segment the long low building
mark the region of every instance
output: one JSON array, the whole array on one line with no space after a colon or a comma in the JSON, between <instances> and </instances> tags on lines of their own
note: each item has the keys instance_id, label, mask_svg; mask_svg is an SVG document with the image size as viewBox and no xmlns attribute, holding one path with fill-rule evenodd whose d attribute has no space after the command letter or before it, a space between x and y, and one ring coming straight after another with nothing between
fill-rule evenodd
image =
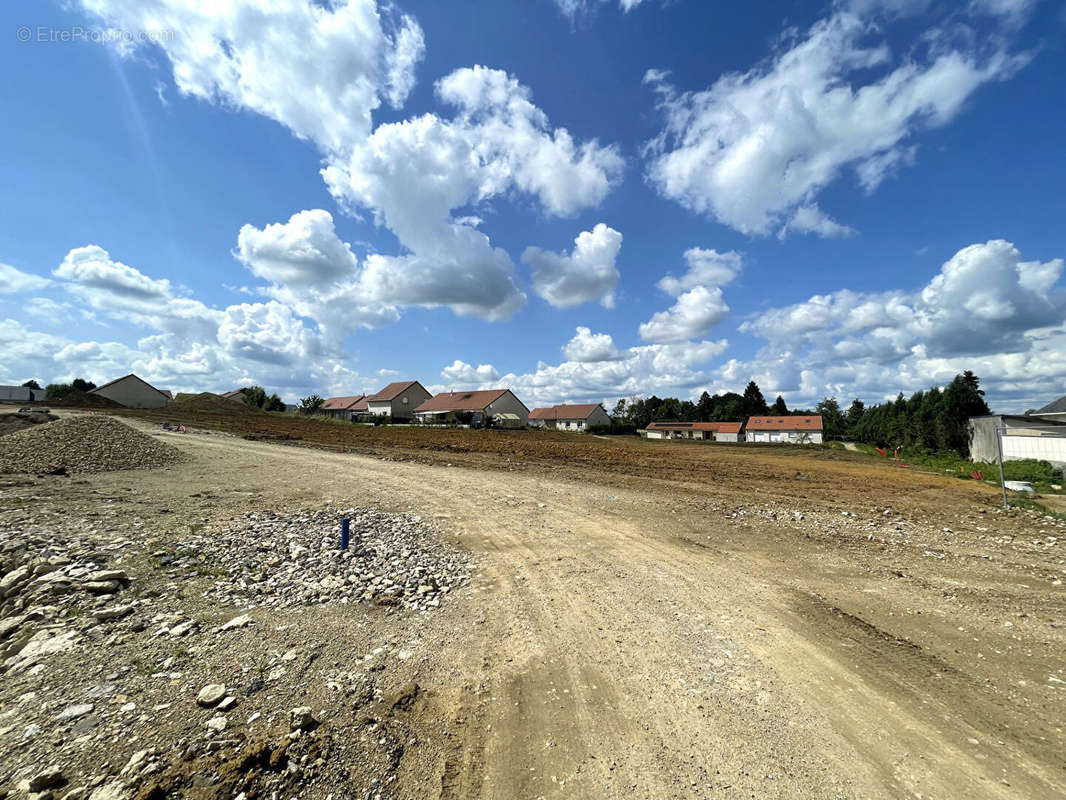
<instances>
[{"instance_id":1,"label":"long low building","mask_svg":"<svg viewBox=\"0 0 1066 800\"><path fill-rule=\"evenodd\" d=\"M5 386L0 386L0 403L24 403L45 399L45 390L41 389L33 389L21 386Z\"/></svg>"},{"instance_id":2,"label":"long low building","mask_svg":"<svg viewBox=\"0 0 1066 800\"><path fill-rule=\"evenodd\" d=\"M719 442L737 442L742 440L741 428L743 423L737 422L652 422L647 426L646 435L648 439L670 439L713 440Z\"/></svg>"},{"instance_id":3,"label":"long low building","mask_svg":"<svg viewBox=\"0 0 1066 800\"><path fill-rule=\"evenodd\" d=\"M513 415L518 418L522 427L528 424L529 410L509 389L493 389L458 392L445 392L434 396L414 409L413 415L415 420L423 424L458 425L469 425L473 427L483 427L493 424L493 417L497 415Z\"/></svg>"},{"instance_id":4,"label":"long low building","mask_svg":"<svg viewBox=\"0 0 1066 800\"><path fill-rule=\"evenodd\" d=\"M744 441L751 443L777 443L820 444L823 440L823 423L821 415L789 415L785 416L750 416L744 427Z\"/></svg>"},{"instance_id":5,"label":"long low building","mask_svg":"<svg viewBox=\"0 0 1066 800\"><path fill-rule=\"evenodd\" d=\"M1058 467L1066 466L1066 422L1033 415L993 415L969 418L969 448L971 462L996 462L998 458L996 439L996 428L1003 429L1001 438L1004 460L1034 459L1047 461Z\"/></svg>"},{"instance_id":6,"label":"long low building","mask_svg":"<svg viewBox=\"0 0 1066 800\"><path fill-rule=\"evenodd\" d=\"M548 408L537 408L530 412L528 419L530 426L560 430L582 432L593 426L607 426L611 424L610 417L600 404L582 404L578 405L558 405Z\"/></svg>"},{"instance_id":7,"label":"long low building","mask_svg":"<svg viewBox=\"0 0 1066 800\"><path fill-rule=\"evenodd\" d=\"M351 421L354 407L364 399L364 395L330 397L325 400L319 411L322 415L337 419Z\"/></svg>"}]
</instances>

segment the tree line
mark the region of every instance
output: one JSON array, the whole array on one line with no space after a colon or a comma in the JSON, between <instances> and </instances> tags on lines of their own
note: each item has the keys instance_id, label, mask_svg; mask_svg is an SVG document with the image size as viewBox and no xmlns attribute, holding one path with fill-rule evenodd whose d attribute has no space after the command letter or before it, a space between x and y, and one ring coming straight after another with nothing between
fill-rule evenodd
<instances>
[{"instance_id":1,"label":"tree line","mask_svg":"<svg viewBox=\"0 0 1066 800\"><path fill-rule=\"evenodd\" d=\"M969 443L968 422L970 417L990 414L979 379L972 371L967 371L955 377L944 389L936 387L914 393L907 399L901 391L895 401L868 406L856 397L845 412L835 397L825 397L812 409L789 409L781 395L768 405L756 381L750 381L743 393L727 392L713 396L704 391L696 402L669 397L634 397L619 400L611 413L615 423L642 429L654 421L716 422L723 421L743 421L752 416L821 415L823 422L823 435L826 441L844 439L888 448L923 452L954 451L967 456Z\"/></svg>"},{"instance_id":2,"label":"tree line","mask_svg":"<svg viewBox=\"0 0 1066 800\"><path fill-rule=\"evenodd\" d=\"M728 392L711 396L706 390L701 394L697 402L652 396L647 398L637 396L618 400L611 415L617 423L643 428L656 421L720 422L725 421L745 421L749 416L804 414L817 413L806 409L789 409L781 395L769 406L755 381L750 381L742 394Z\"/></svg>"}]
</instances>

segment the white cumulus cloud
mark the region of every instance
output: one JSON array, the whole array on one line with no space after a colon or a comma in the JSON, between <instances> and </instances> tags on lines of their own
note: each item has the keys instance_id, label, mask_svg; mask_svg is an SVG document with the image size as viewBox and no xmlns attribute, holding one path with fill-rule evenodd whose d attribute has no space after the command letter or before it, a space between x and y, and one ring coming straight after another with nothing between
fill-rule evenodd
<instances>
[{"instance_id":1,"label":"white cumulus cloud","mask_svg":"<svg viewBox=\"0 0 1066 800\"><path fill-rule=\"evenodd\" d=\"M970 368L983 378L993 399L1034 403L1046 392L1059 393L1066 380L1066 356L1054 352L1066 344L1066 289L1061 284L1064 260L1026 261L1014 245L1002 239L961 248L920 291L897 290L875 293L841 290L761 313L741 325L740 330L766 340L768 344L751 362L732 361L723 368L723 378L751 374L765 376L764 390L794 392L804 400L818 399L825 394L858 395L877 400L902 390L914 391Z\"/></svg>"},{"instance_id":2,"label":"white cumulus cloud","mask_svg":"<svg viewBox=\"0 0 1066 800\"><path fill-rule=\"evenodd\" d=\"M577 326L575 336L562 348L566 360L574 362L591 363L620 360L626 356L616 348L612 335L604 333L593 333L589 327Z\"/></svg>"},{"instance_id":3,"label":"white cumulus cloud","mask_svg":"<svg viewBox=\"0 0 1066 800\"><path fill-rule=\"evenodd\" d=\"M11 265L0 263L0 294L10 294L36 291L47 287L51 282L46 278L19 270Z\"/></svg>"},{"instance_id":4,"label":"white cumulus cloud","mask_svg":"<svg viewBox=\"0 0 1066 800\"><path fill-rule=\"evenodd\" d=\"M616 262L622 243L622 234L600 222L591 230L577 235L572 253L552 253L530 245L524 252L521 260L531 267L533 287L538 294L555 307L567 308L598 300L608 309L614 306L614 291L620 277Z\"/></svg>"},{"instance_id":5,"label":"white cumulus cloud","mask_svg":"<svg viewBox=\"0 0 1066 800\"><path fill-rule=\"evenodd\" d=\"M659 343L675 342L700 337L727 316L729 308L725 302L720 287L711 289L703 286L696 287L680 295L675 303L670 309L654 313L650 320L640 325L639 332L642 340Z\"/></svg>"},{"instance_id":6,"label":"white cumulus cloud","mask_svg":"<svg viewBox=\"0 0 1066 800\"><path fill-rule=\"evenodd\" d=\"M451 387L473 388L487 388L488 384L494 383L499 377L498 371L490 364L483 364L476 367L457 359L450 365L443 368L440 375Z\"/></svg>"},{"instance_id":7,"label":"white cumulus cloud","mask_svg":"<svg viewBox=\"0 0 1066 800\"><path fill-rule=\"evenodd\" d=\"M550 129L546 115L533 104L530 91L505 72L478 66L454 71L436 84L439 98L458 110L451 120L432 114L379 126L347 160L332 159L322 173L331 192L343 206L370 209L378 223L389 227L410 254L395 256L376 254L367 258L365 284L382 302L448 306L458 313L479 316L492 320L509 318L524 302L525 296L517 282L511 258L475 227L481 221L456 211L515 190L535 196L549 215L568 215L599 203L621 175L622 160L615 149L590 141L578 144L564 128Z\"/></svg>"},{"instance_id":8,"label":"white cumulus cloud","mask_svg":"<svg viewBox=\"0 0 1066 800\"><path fill-rule=\"evenodd\" d=\"M814 199L847 168L855 169L866 188L874 187L891 170L913 159L913 147L907 141L923 128L948 124L981 85L1011 76L1026 60L995 47L983 53L969 46L950 47L944 33L929 36L926 50L897 59L880 36L878 26L849 11L840 11L814 24L805 36L749 71L722 75L705 91L677 92L661 72L649 72L645 80L656 87L666 127L647 147L648 179L661 195L749 235L794 230L833 236L845 235L849 229L818 210Z\"/></svg>"},{"instance_id":9,"label":"white cumulus cloud","mask_svg":"<svg viewBox=\"0 0 1066 800\"><path fill-rule=\"evenodd\" d=\"M700 338L727 316L730 310L724 299L721 286L733 280L742 268L742 256L734 251L720 253L713 249L691 248L683 254L689 268L680 278L668 274L657 283L659 289L677 298L672 308L656 313L639 327L640 336L644 341L660 343L673 343Z\"/></svg>"},{"instance_id":10,"label":"white cumulus cloud","mask_svg":"<svg viewBox=\"0 0 1066 800\"><path fill-rule=\"evenodd\" d=\"M80 0L84 9L115 29L146 34L144 47L159 47L171 63L174 82L183 94L258 113L285 125L298 136L313 141L323 152L345 152L372 129L372 114L385 98L394 107L401 106L414 84L416 68L425 50L423 34L415 19L394 13L391 5L369 0L336 0L327 4L304 0L263 3L252 0L217 0L208 4L191 0ZM125 53L132 47L124 38L117 43Z\"/></svg>"}]
</instances>

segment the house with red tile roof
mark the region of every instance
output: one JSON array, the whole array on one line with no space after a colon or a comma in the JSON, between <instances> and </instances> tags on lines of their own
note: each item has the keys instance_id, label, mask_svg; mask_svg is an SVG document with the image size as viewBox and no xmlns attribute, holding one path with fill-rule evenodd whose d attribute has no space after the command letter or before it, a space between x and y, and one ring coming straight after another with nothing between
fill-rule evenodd
<instances>
[{"instance_id":1,"label":"house with red tile roof","mask_svg":"<svg viewBox=\"0 0 1066 800\"><path fill-rule=\"evenodd\" d=\"M427 400L413 410L415 421L426 424L463 425L475 427L486 427L507 420L509 425L516 418L521 427L528 425L529 410L509 389L491 389L440 393Z\"/></svg>"},{"instance_id":2,"label":"house with red tile roof","mask_svg":"<svg viewBox=\"0 0 1066 800\"><path fill-rule=\"evenodd\" d=\"M410 421L413 417L414 409L431 398L431 394L417 381L410 380L391 383L375 394L366 397L366 407L364 413L377 416L385 416L398 421Z\"/></svg>"},{"instance_id":3,"label":"house with red tile roof","mask_svg":"<svg viewBox=\"0 0 1066 800\"><path fill-rule=\"evenodd\" d=\"M341 419L351 421L353 416L354 408L360 401L364 399L364 395L356 395L354 396L344 396L327 398L319 409L319 413L332 418Z\"/></svg>"},{"instance_id":4,"label":"house with red tile roof","mask_svg":"<svg viewBox=\"0 0 1066 800\"><path fill-rule=\"evenodd\" d=\"M606 426L611 424L610 417L600 404L580 404L578 405L556 405L549 408L537 408L530 412L528 420L531 427L549 428L564 431L585 431L592 426Z\"/></svg>"},{"instance_id":5,"label":"house with red tile roof","mask_svg":"<svg viewBox=\"0 0 1066 800\"><path fill-rule=\"evenodd\" d=\"M649 423L646 429L646 438L651 439L669 439L712 440L720 442L737 442L741 440L742 422L687 422L663 421Z\"/></svg>"},{"instance_id":6,"label":"house with red tile roof","mask_svg":"<svg viewBox=\"0 0 1066 800\"><path fill-rule=\"evenodd\" d=\"M821 415L794 415L778 416L750 416L745 426L745 441L751 443L811 443L820 444L823 440L823 424Z\"/></svg>"}]
</instances>

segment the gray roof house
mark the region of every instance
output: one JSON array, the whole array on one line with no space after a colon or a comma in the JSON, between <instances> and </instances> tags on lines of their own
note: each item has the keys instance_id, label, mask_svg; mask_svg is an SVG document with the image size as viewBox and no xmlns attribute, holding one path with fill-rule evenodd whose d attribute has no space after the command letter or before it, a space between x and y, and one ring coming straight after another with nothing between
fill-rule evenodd
<instances>
[{"instance_id":1,"label":"gray roof house","mask_svg":"<svg viewBox=\"0 0 1066 800\"><path fill-rule=\"evenodd\" d=\"M1029 416L1039 418L1043 420L1055 422L1066 422L1066 396L1063 396L1043 407L1031 413Z\"/></svg>"}]
</instances>

